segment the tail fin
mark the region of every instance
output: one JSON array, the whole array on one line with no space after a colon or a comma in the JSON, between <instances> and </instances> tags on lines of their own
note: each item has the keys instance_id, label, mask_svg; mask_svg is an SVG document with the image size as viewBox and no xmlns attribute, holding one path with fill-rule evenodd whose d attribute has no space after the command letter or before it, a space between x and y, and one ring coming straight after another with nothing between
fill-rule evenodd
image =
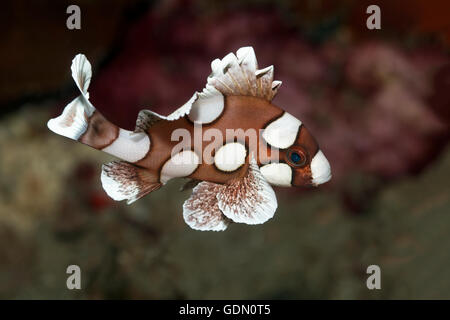
<instances>
[{"instance_id":1,"label":"tail fin","mask_svg":"<svg viewBox=\"0 0 450 320\"><path fill-rule=\"evenodd\" d=\"M71 69L73 78L80 91L80 95L67 105L60 116L49 120L47 125L50 130L58 134L80 142L113 155L123 160L130 162L135 162L140 160L145 157L149 150L150 146L150 140L148 136L145 132L134 133L134 132L122 129L110 122L99 112L96 109L89 100L89 95L88 90L92 74L91 65L84 55L79 54L73 59Z\"/></svg>"},{"instance_id":2,"label":"tail fin","mask_svg":"<svg viewBox=\"0 0 450 320\"><path fill-rule=\"evenodd\" d=\"M59 117L49 120L47 125L50 130L58 134L77 141L86 131L88 126L88 120L96 110L94 106L90 103L88 89L92 75L91 66L89 62L84 55L78 54L72 61L72 76L80 91L81 95L76 98L66 106L63 112Z\"/></svg>"}]
</instances>

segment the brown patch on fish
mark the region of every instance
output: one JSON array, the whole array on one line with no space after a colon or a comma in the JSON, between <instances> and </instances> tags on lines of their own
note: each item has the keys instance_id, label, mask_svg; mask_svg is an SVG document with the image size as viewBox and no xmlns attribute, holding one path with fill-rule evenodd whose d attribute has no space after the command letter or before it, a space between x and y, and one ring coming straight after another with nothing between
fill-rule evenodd
<instances>
[{"instance_id":1,"label":"brown patch on fish","mask_svg":"<svg viewBox=\"0 0 450 320\"><path fill-rule=\"evenodd\" d=\"M189 131L191 139L183 146L185 150L195 147L194 151L203 157L202 162L195 171L189 178L223 184L246 173L247 166L243 166L235 171L227 173L219 170L215 168L213 158L204 159L213 155L204 153L205 147L216 149L226 143L226 129L242 129L244 132L249 129L256 130L257 146L257 150L248 150L254 153L257 161L260 162L258 156L260 147L269 155L262 160L267 161L271 159L270 150L267 152L267 145L261 142L262 137L259 134L259 130L263 128L266 124L281 116L285 112L278 107L263 99L247 96L227 96L224 101L225 105L221 116L211 123L202 126L203 131L212 128L220 130L223 138L222 141L204 142L194 143L194 126L192 122L188 120L187 116L174 121L159 121L153 124L147 131L151 142L151 148L146 157L135 163L154 172L159 172L166 161L171 157L171 153L174 147L178 145L181 141L171 141L172 132L177 129L183 128ZM237 141L245 143L248 147L249 138L241 135L236 138Z\"/></svg>"},{"instance_id":2,"label":"brown patch on fish","mask_svg":"<svg viewBox=\"0 0 450 320\"><path fill-rule=\"evenodd\" d=\"M296 140L295 145L299 145L303 147L308 152L310 160L314 157L314 155L318 152L319 148L318 144L307 128L302 124L299 130L300 131Z\"/></svg>"},{"instance_id":3,"label":"brown patch on fish","mask_svg":"<svg viewBox=\"0 0 450 320\"><path fill-rule=\"evenodd\" d=\"M79 141L92 147L100 150L112 144L117 138L119 134L119 128L115 125L108 121L102 114L97 111L95 111L92 116L88 120L88 127L86 131L79 139Z\"/></svg>"},{"instance_id":4,"label":"brown patch on fish","mask_svg":"<svg viewBox=\"0 0 450 320\"><path fill-rule=\"evenodd\" d=\"M312 175L310 167L310 165L308 165L300 169L292 168L291 167L293 175L292 176L291 185L296 186L304 185L305 186L312 185Z\"/></svg>"}]
</instances>

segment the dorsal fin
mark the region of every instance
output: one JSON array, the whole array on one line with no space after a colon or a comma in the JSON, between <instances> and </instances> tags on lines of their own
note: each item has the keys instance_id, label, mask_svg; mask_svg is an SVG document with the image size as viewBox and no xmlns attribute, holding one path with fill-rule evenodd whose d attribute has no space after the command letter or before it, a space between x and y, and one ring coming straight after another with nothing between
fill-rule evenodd
<instances>
[{"instance_id":1,"label":"dorsal fin","mask_svg":"<svg viewBox=\"0 0 450 320\"><path fill-rule=\"evenodd\" d=\"M171 121L177 120L182 117L187 115L191 121L201 123L208 123L213 121L222 113L224 106L224 97L217 89L207 84L202 92L197 92L182 106L169 115L168 116L164 116L149 110L142 110L139 112L136 124L135 132L146 132L155 123L162 120Z\"/></svg>"},{"instance_id":2,"label":"dorsal fin","mask_svg":"<svg viewBox=\"0 0 450 320\"><path fill-rule=\"evenodd\" d=\"M178 119L183 116L188 115L191 121L201 123L209 123L213 121L222 113L224 106L224 100L223 96L252 96L264 99L270 102L276 94L278 89L281 85L281 81L273 80L273 65L259 70L253 47L242 47L235 53L230 53L221 60L216 58L211 64L212 72L207 81L207 83L202 92L197 92L182 106L168 116L164 116L149 110L143 110L139 112L136 124L135 132L145 132L155 123L161 120L173 121Z\"/></svg>"},{"instance_id":3,"label":"dorsal fin","mask_svg":"<svg viewBox=\"0 0 450 320\"><path fill-rule=\"evenodd\" d=\"M150 110L145 109L140 111L137 118L136 123L135 132L145 132L155 123L161 120L166 120L171 121L176 120L184 116L189 113L194 103L198 98L198 93L196 92L184 105L180 107L168 116L164 116Z\"/></svg>"},{"instance_id":4,"label":"dorsal fin","mask_svg":"<svg viewBox=\"0 0 450 320\"><path fill-rule=\"evenodd\" d=\"M273 65L262 69L258 69L256 56L252 47L244 47L237 50L236 54L230 53L221 60L216 58L211 64L212 72L208 79L208 84L214 87L226 96L233 95L237 95L252 96L262 98L268 101L272 100L281 84L281 81L273 81Z\"/></svg>"},{"instance_id":5,"label":"dorsal fin","mask_svg":"<svg viewBox=\"0 0 450 320\"><path fill-rule=\"evenodd\" d=\"M139 113L136 122L136 126L134 131L135 133L142 132L147 132L147 131L152 125L161 120L164 120L166 117L160 115L152 111L143 109Z\"/></svg>"}]
</instances>

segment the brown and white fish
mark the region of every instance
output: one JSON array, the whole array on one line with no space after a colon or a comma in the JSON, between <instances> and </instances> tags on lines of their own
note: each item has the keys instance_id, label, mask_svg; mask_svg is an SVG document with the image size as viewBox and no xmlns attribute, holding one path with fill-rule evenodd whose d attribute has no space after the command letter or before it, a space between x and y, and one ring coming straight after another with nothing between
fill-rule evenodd
<instances>
[{"instance_id":1,"label":"brown and white fish","mask_svg":"<svg viewBox=\"0 0 450 320\"><path fill-rule=\"evenodd\" d=\"M84 55L79 54L74 58L71 69L73 78L82 94L68 104L61 115L47 122L49 129L57 133L113 155L122 160L103 165L101 176L102 185L108 195L115 200L125 200L130 203L159 188L173 178L183 177L192 179L188 185L194 186L192 196L183 204L183 215L186 222L192 229L221 231L226 229L230 222L260 224L273 217L277 207L277 201L271 185L282 186L294 186L319 185L331 179L330 165L313 137L301 121L271 103L282 82L273 80L273 65L259 70L253 47L242 47L235 54L230 53L221 60L217 59L211 63L212 71L202 92L197 92L180 108L167 117L148 110L143 110L139 113L135 130L131 131L120 128L104 118L90 102L88 90L91 78L91 65ZM176 132L185 134L180 142ZM198 139L197 130L200 126L202 133Z\"/></svg>"}]
</instances>

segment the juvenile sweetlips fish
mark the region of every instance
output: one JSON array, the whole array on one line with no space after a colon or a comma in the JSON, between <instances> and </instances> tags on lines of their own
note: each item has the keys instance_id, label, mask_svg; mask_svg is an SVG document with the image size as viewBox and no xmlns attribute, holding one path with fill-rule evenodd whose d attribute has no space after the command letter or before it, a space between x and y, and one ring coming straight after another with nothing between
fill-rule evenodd
<instances>
[{"instance_id":1,"label":"juvenile sweetlips fish","mask_svg":"<svg viewBox=\"0 0 450 320\"><path fill-rule=\"evenodd\" d=\"M220 231L225 230L231 222L251 224L261 224L273 217L277 207L277 200L271 185L282 186L316 186L331 180L330 166L314 138L300 120L271 103L282 82L273 80L273 65L259 70L253 47L242 47L237 52L211 62L212 71L202 92L197 92L185 104L167 117L148 110L139 111L135 131L130 131L120 128L107 120L90 102L88 90L91 79L91 65L84 55L78 54L72 61L72 76L81 93L78 97L68 104L60 116L48 121L48 128L54 132L115 156L123 161L114 161L103 165L101 176L102 187L113 200L126 200L130 204L167 183L170 179L182 177L192 179L185 185L193 188L192 196L183 203L183 218L192 229ZM203 133L198 144L197 130L200 126Z\"/></svg>"}]
</instances>

